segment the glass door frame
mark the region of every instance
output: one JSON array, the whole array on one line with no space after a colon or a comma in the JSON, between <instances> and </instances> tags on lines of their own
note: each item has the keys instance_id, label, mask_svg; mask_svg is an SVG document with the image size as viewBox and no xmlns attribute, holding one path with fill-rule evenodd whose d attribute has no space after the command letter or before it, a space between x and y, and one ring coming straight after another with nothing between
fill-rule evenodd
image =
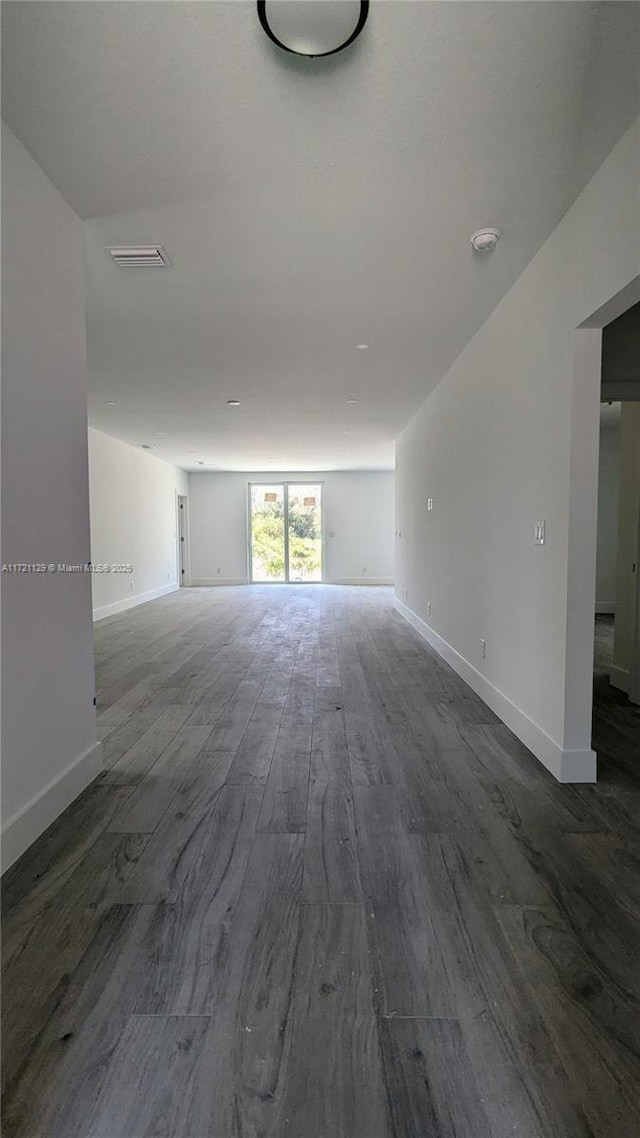
<instances>
[{"instance_id":1,"label":"glass door frame","mask_svg":"<svg viewBox=\"0 0 640 1138\"><path fill-rule=\"evenodd\" d=\"M302 584L324 584L325 560L324 494L324 481L320 479L303 479L295 480L269 479L263 478L247 482L248 579L250 584L282 585L287 584L297 585ZM253 486L266 486L283 487L284 500L284 547L285 577L284 581L254 581L253 576L252 505L252 490ZM319 581L293 581L289 579L289 486L320 486L321 572L321 577Z\"/></svg>"}]
</instances>

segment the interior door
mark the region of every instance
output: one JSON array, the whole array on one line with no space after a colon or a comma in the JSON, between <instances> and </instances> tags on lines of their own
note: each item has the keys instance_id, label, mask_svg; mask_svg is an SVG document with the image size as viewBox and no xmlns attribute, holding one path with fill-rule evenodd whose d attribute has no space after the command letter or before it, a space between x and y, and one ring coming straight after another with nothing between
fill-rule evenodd
<instances>
[{"instance_id":1,"label":"interior door","mask_svg":"<svg viewBox=\"0 0 640 1138\"><path fill-rule=\"evenodd\" d=\"M181 588L185 585L187 578L187 497L179 495L177 500L178 504L178 583Z\"/></svg>"}]
</instances>

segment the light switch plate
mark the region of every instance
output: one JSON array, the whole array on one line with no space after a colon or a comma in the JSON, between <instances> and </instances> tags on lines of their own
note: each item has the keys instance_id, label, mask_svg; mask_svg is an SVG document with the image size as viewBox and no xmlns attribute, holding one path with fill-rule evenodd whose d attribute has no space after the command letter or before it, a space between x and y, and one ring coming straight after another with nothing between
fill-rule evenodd
<instances>
[{"instance_id":1,"label":"light switch plate","mask_svg":"<svg viewBox=\"0 0 640 1138\"><path fill-rule=\"evenodd\" d=\"M544 545L546 538L546 523L543 519L543 521L535 523L534 530L534 544L539 545Z\"/></svg>"}]
</instances>

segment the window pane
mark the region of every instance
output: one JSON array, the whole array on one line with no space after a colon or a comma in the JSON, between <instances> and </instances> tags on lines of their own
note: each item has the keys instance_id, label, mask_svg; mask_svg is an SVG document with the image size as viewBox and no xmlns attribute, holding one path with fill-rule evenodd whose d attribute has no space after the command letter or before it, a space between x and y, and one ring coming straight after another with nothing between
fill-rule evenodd
<instances>
[{"instance_id":1,"label":"window pane","mask_svg":"<svg viewBox=\"0 0 640 1138\"><path fill-rule=\"evenodd\" d=\"M322 530L321 507L321 486L308 484L296 485L290 484L288 490L289 581L322 581Z\"/></svg>"},{"instance_id":2,"label":"window pane","mask_svg":"<svg viewBox=\"0 0 640 1138\"><path fill-rule=\"evenodd\" d=\"M285 531L284 508L284 485L271 485L251 484L251 539L252 561L252 580L256 582L285 581Z\"/></svg>"}]
</instances>

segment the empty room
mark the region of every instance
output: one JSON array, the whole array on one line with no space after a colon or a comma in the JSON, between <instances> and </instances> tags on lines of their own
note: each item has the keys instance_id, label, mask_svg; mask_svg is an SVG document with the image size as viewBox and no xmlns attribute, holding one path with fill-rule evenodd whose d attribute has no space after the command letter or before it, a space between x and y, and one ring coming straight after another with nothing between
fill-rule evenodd
<instances>
[{"instance_id":1,"label":"empty room","mask_svg":"<svg viewBox=\"0 0 640 1138\"><path fill-rule=\"evenodd\" d=\"M2 0L2 1135L17 1138L636 1138L640 1124L640 2L614 0Z\"/></svg>"}]
</instances>

